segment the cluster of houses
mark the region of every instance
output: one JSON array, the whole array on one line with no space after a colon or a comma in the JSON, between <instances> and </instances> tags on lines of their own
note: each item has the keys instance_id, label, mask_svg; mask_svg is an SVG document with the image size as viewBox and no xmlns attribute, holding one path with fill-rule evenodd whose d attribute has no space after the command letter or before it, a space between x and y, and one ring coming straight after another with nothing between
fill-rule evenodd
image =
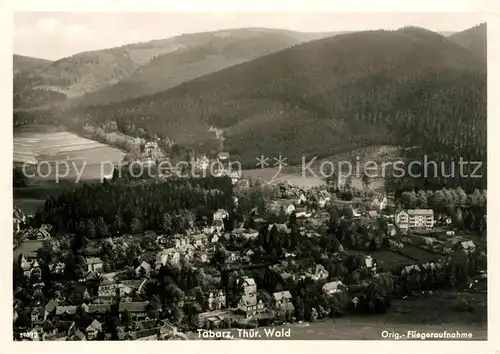
<instances>
[{"instance_id":1,"label":"cluster of houses","mask_svg":"<svg viewBox=\"0 0 500 354\"><path fill-rule=\"evenodd\" d=\"M109 334L103 334L103 324L105 320L105 314L110 310L111 304L87 304L67 306L60 305L56 300L52 299L43 306L30 308L31 329L22 335L32 340L47 340L78 341L95 340L100 338L105 339ZM117 328L118 338L128 340L159 340L182 334L173 326L166 321L152 320L148 318L149 301L140 302L120 302L118 308L120 319L126 312L130 318L131 324L126 329L123 325ZM74 320L77 313L84 313L92 317L92 322L83 330L76 328ZM14 321L17 317L19 309L14 308Z\"/></svg>"}]
</instances>

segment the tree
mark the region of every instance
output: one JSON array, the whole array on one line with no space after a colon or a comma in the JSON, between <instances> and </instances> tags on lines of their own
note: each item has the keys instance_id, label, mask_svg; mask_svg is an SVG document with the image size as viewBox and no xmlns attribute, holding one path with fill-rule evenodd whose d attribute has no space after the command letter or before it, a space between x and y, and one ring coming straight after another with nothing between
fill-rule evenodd
<instances>
[{"instance_id":1,"label":"tree","mask_svg":"<svg viewBox=\"0 0 500 354\"><path fill-rule=\"evenodd\" d=\"M427 194L425 191L421 190L417 193L416 198L416 206L419 208L425 209L428 208Z\"/></svg>"},{"instance_id":2,"label":"tree","mask_svg":"<svg viewBox=\"0 0 500 354\"><path fill-rule=\"evenodd\" d=\"M162 217L162 228L164 231L164 232L168 234L172 232L172 228L173 224L170 214L166 213L164 213Z\"/></svg>"},{"instance_id":3,"label":"tree","mask_svg":"<svg viewBox=\"0 0 500 354\"><path fill-rule=\"evenodd\" d=\"M173 318L175 323L177 324L181 324L182 321L184 316L182 309L175 305L174 305L172 313Z\"/></svg>"},{"instance_id":4,"label":"tree","mask_svg":"<svg viewBox=\"0 0 500 354\"><path fill-rule=\"evenodd\" d=\"M104 220L105 219L101 216L97 219L97 223L96 225L97 229L97 233L101 238L105 238L109 236L110 236L108 226Z\"/></svg>"},{"instance_id":5,"label":"tree","mask_svg":"<svg viewBox=\"0 0 500 354\"><path fill-rule=\"evenodd\" d=\"M118 212L114 217L113 228L115 235L121 235L125 230L125 224L120 214Z\"/></svg>"}]
</instances>

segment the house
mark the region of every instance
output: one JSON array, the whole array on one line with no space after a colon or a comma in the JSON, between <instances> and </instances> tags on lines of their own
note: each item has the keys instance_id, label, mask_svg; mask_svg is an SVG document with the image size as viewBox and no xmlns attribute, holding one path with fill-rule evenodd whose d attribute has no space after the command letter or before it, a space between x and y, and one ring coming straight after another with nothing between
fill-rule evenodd
<instances>
[{"instance_id":1,"label":"house","mask_svg":"<svg viewBox=\"0 0 500 354\"><path fill-rule=\"evenodd\" d=\"M147 156L154 156L158 153L159 147L157 142L153 141L148 141L150 142L146 142L144 148L144 154Z\"/></svg>"},{"instance_id":2,"label":"house","mask_svg":"<svg viewBox=\"0 0 500 354\"><path fill-rule=\"evenodd\" d=\"M269 225L268 226L268 231L272 231L271 230L275 225L278 231L278 232L283 233L287 233L287 234L291 233L291 228L290 230L286 224L271 224Z\"/></svg>"},{"instance_id":3,"label":"house","mask_svg":"<svg viewBox=\"0 0 500 354\"><path fill-rule=\"evenodd\" d=\"M226 210L222 209L218 209L213 215L213 221L218 220L222 220L228 218L229 218L229 214Z\"/></svg>"},{"instance_id":4,"label":"house","mask_svg":"<svg viewBox=\"0 0 500 354\"><path fill-rule=\"evenodd\" d=\"M455 236L455 231L453 230L448 230L447 232L446 230L446 235L449 236Z\"/></svg>"},{"instance_id":5,"label":"house","mask_svg":"<svg viewBox=\"0 0 500 354\"><path fill-rule=\"evenodd\" d=\"M299 191L297 194L297 198L296 203L298 204L302 204L306 202L307 200L307 198L304 192L303 191Z\"/></svg>"},{"instance_id":6,"label":"house","mask_svg":"<svg viewBox=\"0 0 500 354\"><path fill-rule=\"evenodd\" d=\"M258 300L255 305L251 304L247 299L242 297L239 302L238 305L238 310L239 310L245 314L246 318L249 318L266 311L266 308L262 300Z\"/></svg>"},{"instance_id":7,"label":"house","mask_svg":"<svg viewBox=\"0 0 500 354\"><path fill-rule=\"evenodd\" d=\"M43 317L45 312L45 309L43 308L35 307L31 312L30 317L31 315L31 320L32 324L39 321L44 318Z\"/></svg>"},{"instance_id":8,"label":"house","mask_svg":"<svg viewBox=\"0 0 500 354\"><path fill-rule=\"evenodd\" d=\"M409 228L417 230L431 230L434 226L434 213L432 209L412 209L408 210L409 222Z\"/></svg>"},{"instance_id":9,"label":"house","mask_svg":"<svg viewBox=\"0 0 500 354\"><path fill-rule=\"evenodd\" d=\"M99 284L98 295L100 298L113 297L116 295L117 290L119 291L120 295L120 296L124 296L132 291L132 288L123 284L117 283L115 281L109 280L104 280Z\"/></svg>"},{"instance_id":10,"label":"house","mask_svg":"<svg viewBox=\"0 0 500 354\"><path fill-rule=\"evenodd\" d=\"M295 210L295 208L294 201L289 199L279 199L274 201L270 204L269 209L273 211L275 213L283 213L287 215L291 215Z\"/></svg>"},{"instance_id":11,"label":"house","mask_svg":"<svg viewBox=\"0 0 500 354\"><path fill-rule=\"evenodd\" d=\"M87 339L91 340L96 339L99 334L102 330L102 326L100 322L96 320L94 320L86 329Z\"/></svg>"},{"instance_id":12,"label":"house","mask_svg":"<svg viewBox=\"0 0 500 354\"><path fill-rule=\"evenodd\" d=\"M177 264L180 260L180 253L174 248L170 248L163 250L156 255L156 260L155 264L157 268L158 268L163 265L164 266L168 264L168 263L173 264Z\"/></svg>"},{"instance_id":13,"label":"house","mask_svg":"<svg viewBox=\"0 0 500 354\"><path fill-rule=\"evenodd\" d=\"M48 266L49 270L54 274L63 274L65 268L65 264L61 262L56 262L58 263L50 263Z\"/></svg>"},{"instance_id":14,"label":"house","mask_svg":"<svg viewBox=\"0 0 500 354\"><path fill-rule=\"evenodd\" d=\"M19 232L26 222L26 216L22 211L21 209L15 206L14 205L13 214L13 232L15 233Z\"/></svg>"},{"instance_id":15,"label":"house","mask_svg":"<svg viewBox=\"0 0 500 354\"><path fill-rule=\"evenodd\" d=\"M473 241L467 240L469 241L465 241L461 242L462 249L469 253L475 251L475 243L474 245Z\"/></svg>"},{"instance_id":16,"label":"house","mask_svg":"<svg viewBox=\"0 0 500 354\"><path fill-rule=\"evenodd\" d=\"M215 232L215 228L214 225L208 225L203 228L203 232L208 235L209 234L213 234Z\"/></svg>"},{"instance_id":17,"label":"house","mask_svg":"<svg viewBox=\"0 0 500 354\"><path fill-rule=\"evenodd\" d=\"M245 256L249 257L249 258L251 257L256 253L252 250L250 249L245 252Z\"/></svg>"},{"instance_id":18,"label":"house","mask_svg":"<svg viewBox=\"0 0 500 354\"><path fill-rule=\"evenodd\" d=\"M167 242L167 246L170 248L181 249L187 246L188 245L188 241L185 236L180 235L176 235L175 237L171 239Z\"/></svg>"},{"instance_id":19,"label":"house","mask_svg":"<svg viewBox=\"0 0 500 354\"><path fill-rule=\"evenodd\" d=\"M76 329L72 335L67 338L71 341L86 341L86 337L84 333L79 330L81 329Z\"/></svg>"},{"instance_id":20,"label":"house","mask_svg":"<svg viewBox=\"0 0 500 354\"><path fill-rule=\"evenodd\" d=\"M103 263L101 259L97 257L91 257L86 259L87 267L87 271L90 272L97 272L101 271L103 267Z\"/></svg>"},{"instance_id":21,"label":"house","mask_svg":"<svg viewBox=\"0 0 500 354\"><path fill-rule=\"evenodd\" d=\"M347 288L341 281L335 281L327 283L322 287L322 290L325 294L329 295L333 295L333 294L342 292L343 291Z\"/></svg>"},{"instance_id":22,"label":"house","mask_svg":"<svg viewBox=\"0 0 500 354\"><path fill-rule=\"evenodd\" d=\"M230 154L227 152L220 152L218 155L218 161L224 164L225 162L226 164L229 160Z\"/></svg>"},{"instance_id":23,"label":"house","mask_svg":"<svg viewBox=\"0 0 500 354\"><path fill-rule=\"evenodd\" d=\"M203 156L192 157L191 160L191 166L192 166L197 169L201 170L205 170L210 166L210 162L206 155L201 155Z\"/></svg>"},{"instance_id":24,"label":"house","mask_svg":"<svg viewBox=\"0 0 500 354\"><path fill-rule=\"evenodd\" d=\"M259 232L257 230L249 229L247 230L245 230L242 234L243 237L247 239L254 239L258 237L259 236Z\"/></svg>"},{"instance_id":25,"label":"house","mask_svg":"<svg viewBox=\"0 0 500 354\"><path fill-rule=\"evenodd\" d=\"M77 310L77 306L57 306L56 308L55 315L59 317L69 317L74 316Z\"/></svg>"},{"instance_id":26,"label":"house","mask_svg":"<svg viewBox=\"0 0 500 354\"><path fill-rule=\"evenodd\" d=\"M373 256L367 255L365 256L364 257L364 266L368 268L372 268L374 265L374 261L372 257Z\"/></svg>"},{"instance_id":27,"label":"house","mask_svg":"<svg viewBox=\"0 0 500 354\"><path fill-rule=\"evenodd\" d=\"M232 171L229 175L230 178L233 185L237 184L241 178L241 173L236 171Z\"/></svg>"},{"instance_id":28,"label":"house","mask_svg":"<svg viewBox=\"0 0 500 354\"><path fill-rule=\"evenodd\" d=\"M374 210L371 210L367 212L367 216L370 218L374 219L378 217L378 212Z\"/></svg>"},{"instance_id":29,"label":"house","mask_svg":"<svg viewBox=\"0 0 500 354\"><path fill-rule=\"evenodd\" d=\"M364 255L364 266L369 269L375 274L377 270L377 265L375 261L370 255L366 255L365 257Z\"/></svg>"},{"instance_id":30,"label":"house","mask_svg":"<svg viewBox=\"0 0 500 354\"><path fill-rule=\"evenodd\" d=\"M209 311L215 311L220 310L226 307L226 296L224 290L220 289L216 289L218 290L213 290L209 292L207 297L208 307Z\"/></svg>"},{"instance_id":31,"label":"house","mask_svg":"<svg viewBox=\"0 0 500 354\"><path fill-rule=\"evenodd\" d=\"M144 261L142 261L140 265L135 269L135 273L137 277L148 277L151 271L151 265L148 263Z\"/></svg>"},{"instance_id":32,"label":"house","mask_svg":"<svg viewBox=\"0 0 500 354\"><path fill-rule=\"evenodd\" d=\"M284 312L289 314L290 318L292 316L295 311L295 309L292 303L292 296L289 291L283 291L281 292L273 293L273 303L274 307L280 311L284 311Z\"/></svg>"},{"instance_id":33,"label":"house","mask_svg":"<svg viewBox=\"0 0 500 354\"><path fill-rule=\"evenodd\" d=\"M239 254L236 252L227 252L227 261L231 263L236 262L239 260Z\"/></svg>"},{"instance_id":34,"label":"house","mask_svg":"<svg viewBox=\"0 0 500 354\"><path fill-rule=\"evenodd\" d=\"M320 208L324 208L331 200L331 197L329 193L325 190L320 190L319 195L317 198L317 201Z\"/></svg>"},{"instance_id":35,"label":"house","mask_svg":"<svg viewBox=\"0 0 500 354\"><path fill-rule=\"evenodd\" d=\"M145 320L147 317L147 315L149 307L149 301L143 301L141 302L120 302L119 306L119 310L120 314L121 314L126 311L131 314L133 318L137 321Z\"/></svg>"},{"instance_id":36,"label":"house","mask_svg":"<svg viewBox=\"0 0 500 354\"><path fill-rule=\"evenodd\" d=\"M373 203L372 201L372 206L376 208L381 212L386 208L388 203L387 196L384 196L381 200L378 198L374 198Z\"/></svg>"},{"instance_id":37,"label":"house","mask_svg":"<svg viewBox=\"0 0 500 354\"><path fill-rule=\"evenodd\" d=\"M434 213L432 209L411 209L407 211L401 211L395 215L395 222L399 229L405 234L408 230L431 230L434 226Z\"/></svg>"},{"instance_id":38,"label":"house","mask_svg":"<svg viewBox=\"0 0 500 354\"><path fill-rule=\"evenodd\" d=\"M317 264L314 269L310 269L305 275L315 281L320 280L327 279L329 275L329 273L322 264Z\"/></svg>"}]
</instances>

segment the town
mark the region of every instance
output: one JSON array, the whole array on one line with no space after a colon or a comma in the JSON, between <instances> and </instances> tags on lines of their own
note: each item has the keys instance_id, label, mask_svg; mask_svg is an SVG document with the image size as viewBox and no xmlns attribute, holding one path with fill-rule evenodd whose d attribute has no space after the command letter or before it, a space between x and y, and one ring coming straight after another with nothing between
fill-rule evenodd
<instances>
[{"instance_id":1,"label":"town","mask_svg":"<svg viewBox=\"0 0 500 354\"><path fill-rule=\"evenodd\" d=\"M397 197L371 190L367 181L365 190L357 190L340 177L320 187L304 188L285 182L268 185L250 179L219 176L210 178L133 180L118 178L100 184L79 186L76 190L47 200L43 209L34 215L26 215L18 208L14 208L14 339L19 340L126 340L210 339L203 331L237 330L328 320L346 316L387 313L395 299L415 299L436 296L440 290L486 292L486 192L477 190L468 196L461 188L434 191L404 192ZM467 307L473 305L462 301L457 306ZM221 332L212 339L225 339Z\"/></svg>"}]
</instances>

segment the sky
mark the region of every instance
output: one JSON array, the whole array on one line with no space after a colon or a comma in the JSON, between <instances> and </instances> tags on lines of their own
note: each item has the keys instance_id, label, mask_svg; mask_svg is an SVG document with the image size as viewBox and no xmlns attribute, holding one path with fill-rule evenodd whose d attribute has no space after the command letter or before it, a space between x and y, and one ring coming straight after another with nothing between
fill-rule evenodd
<instances>
[{"instance_id":1,"label":"sky","mask_svg":"<svg viewBox=\"0 0 500 354\"><path fill-rule=\"evenodd\" d=\"M162 39L185 33L203 32L234 28L251 27L260 27L286 29L305 32L351 31L375 29L396 29L410 24L436 31L461 31L485 21L485 17L479 12L459 12L455 13L437 12L420 13L416 12L396 13L381 12L377 13L361 13L357 12L337 13L258 12L180 13L149 13L127 12L122 13L102 12L16 12L14 17L13 40L14 53L46 59L55 60L81 52L108 48L136 42L144 42L156 39Z\"/></svg>"}]
</instances>

